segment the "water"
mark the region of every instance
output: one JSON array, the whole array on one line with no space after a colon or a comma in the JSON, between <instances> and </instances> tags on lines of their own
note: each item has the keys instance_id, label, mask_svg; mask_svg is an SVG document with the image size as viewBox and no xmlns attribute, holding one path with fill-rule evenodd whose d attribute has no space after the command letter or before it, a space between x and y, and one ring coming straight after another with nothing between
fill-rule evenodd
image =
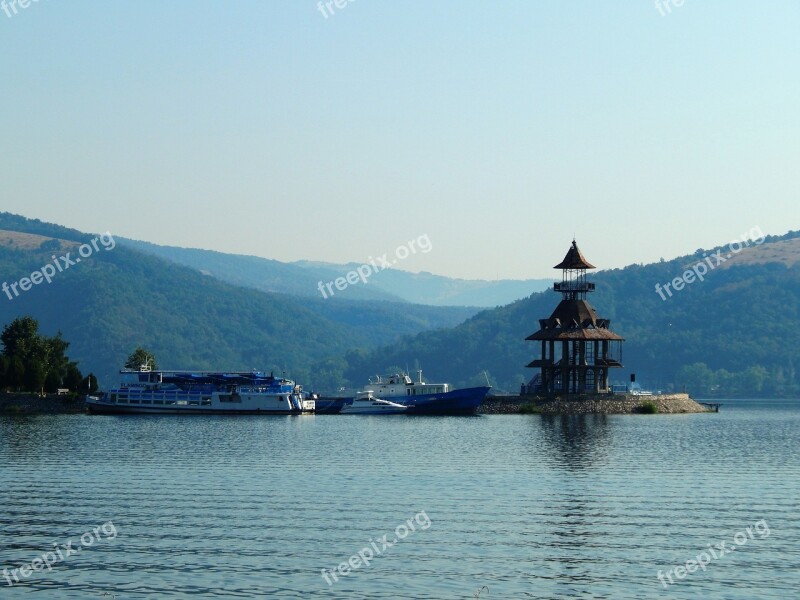
<instances>
[{"instance_id":1,"label":"water","mask_svg":"<svg viewBox=\"0 0 800 600\"><path fill-rule=\"evenodd\" d=\"M484 586L479 598L715 598L792 598L800 587L800 401L725 401L721 414L550 418L531 414L466 417L362 417L320 416L267 417L83 416L0 417L0 568L15 569L72 540L72 549L81 546L81 537L92 545L10 586L0 574L0 597L57 599L229 598L472 598ZM744 544L679 580L673 569L723 541L732 548L737 532L746 537ZM320 571L333 569L366 548L377 557L327 584ZM666 591L656 574L672 570L673 584ZM386 535L397 543L385 549L379 539Z\"/></svg>"}]
</instances>

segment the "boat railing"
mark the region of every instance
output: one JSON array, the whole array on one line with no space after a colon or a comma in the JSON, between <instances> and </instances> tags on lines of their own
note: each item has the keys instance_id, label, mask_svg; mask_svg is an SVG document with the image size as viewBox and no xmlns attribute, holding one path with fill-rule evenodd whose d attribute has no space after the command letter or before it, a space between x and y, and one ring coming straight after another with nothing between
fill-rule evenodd
<instances>
[{"instance_id":1,"label":"boat railing","mask_svg":"<svg viewBox=\"0 0 800 600\"><path fill-rule=\"evenodd\" d=\"M199 398L204 394L201 392L189 392L182 390L156 390L134 389L128 389L126 390L119 390L111 391L119 398L150 399L174 400L181 399L194 399Z\"/></svg>"}]
</instances>

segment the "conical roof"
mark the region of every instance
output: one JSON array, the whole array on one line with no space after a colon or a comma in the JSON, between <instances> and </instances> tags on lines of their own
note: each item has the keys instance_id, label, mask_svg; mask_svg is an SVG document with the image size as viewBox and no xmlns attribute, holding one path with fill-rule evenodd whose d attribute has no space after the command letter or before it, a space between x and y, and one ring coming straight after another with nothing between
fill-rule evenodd
<instances>
[{"instance_id":1,"label":"conical roof","mask_svg":"<svg viewBox=\"0 0 800 600\"><path fill-rule=\"evenodd\" d=\"M561 301L552 314L549 319L540 320L540 330L526 338L526 340L621 340L625 339L608 329L611 321L597 317L595 309L585 300L574 300L566 299Z\"/></svg>"},{"instance_id":2,"label":"conical roof","mask_svg":"<svg viewBox=\"0 0 800 600\"><path fill-rule=\"evenodd\" d=\"M588 262L584 257L578 248L575 240L573 240L572 245L562 262L555 266L554 269L560 269L564 270L569 269L594 269L596 267Z\"/></svg>"}]
</instances>

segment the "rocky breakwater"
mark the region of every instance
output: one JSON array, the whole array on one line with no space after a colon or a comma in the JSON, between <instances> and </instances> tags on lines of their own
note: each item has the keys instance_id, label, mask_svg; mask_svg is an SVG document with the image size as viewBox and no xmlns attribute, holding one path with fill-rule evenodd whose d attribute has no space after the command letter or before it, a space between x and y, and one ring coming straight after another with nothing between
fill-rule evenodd
<instances>
[{"instance_id":1,"label":"rocky breakwater","mask_svg":"<svg viewBox=\"0 0 800 600\"><path fill-rule=\"evenodd\" d=\"M0 393L0 415L19 414L73 414L86 412L85 399L72 395L62 395L48 394L42 398L36 394L18 394Z\"/></svg>"},{"instance_id":2,"label":"rocky breakwater","mask_svg":"<svg viewBox=\"0 0 800 600\"><path fill-rule=\"evenodd\" d=\"M708 408L696 402L687 393L676 393L645 396L628 394L601 394L597 395L545 397L532 395L488 397L477 411L481 414L503 414L526 413L559 414L672 414L709 412Z\"/></svg>"}]
</instances>

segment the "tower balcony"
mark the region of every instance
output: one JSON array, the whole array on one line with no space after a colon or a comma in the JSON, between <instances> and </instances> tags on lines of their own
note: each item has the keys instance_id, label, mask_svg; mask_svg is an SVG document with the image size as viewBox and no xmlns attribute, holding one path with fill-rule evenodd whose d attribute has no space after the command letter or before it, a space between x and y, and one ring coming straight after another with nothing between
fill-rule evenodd
<instances>
[{"instance_id":1,"label":"tower balcony","mask_svg":"<svg viewBox=\"0 0 800 600\"><path fill-rule=\"evenodd\" d=\"M559 283L557 281L554 285L554 291L561 292L587 292L595 290L595 284L591 282L581 281L567 281Z\"/></svg>"}]
</instances>

